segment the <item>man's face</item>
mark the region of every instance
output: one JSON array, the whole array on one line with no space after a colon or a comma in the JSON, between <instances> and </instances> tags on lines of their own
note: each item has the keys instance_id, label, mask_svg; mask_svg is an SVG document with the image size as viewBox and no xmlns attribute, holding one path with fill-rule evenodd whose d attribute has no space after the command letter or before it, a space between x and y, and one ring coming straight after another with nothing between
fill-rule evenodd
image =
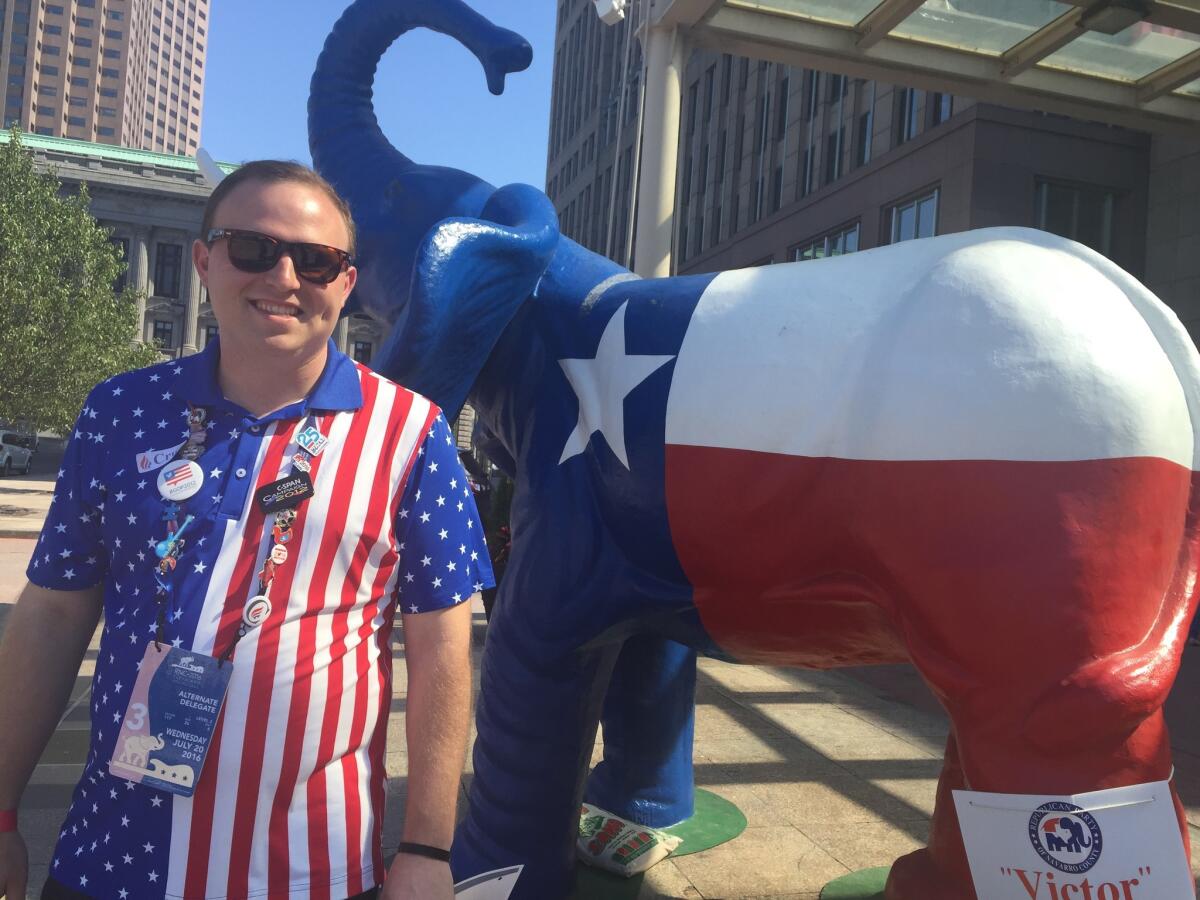
<instances>
[{"instance_id":1,"label":"man's face","mask_svg":"<svg viewBox=\"0 0 1200 900\"><path fill-rule=\"evenodd\" d=\"M221 239L208 248L201 240L193 244L193 262L206 288L220 331L222 345L247 353L280 353L302 357L321 352L337 324L338 316L354 284L357 271L351 266L326 286L298 278L291 256L283 253L274 268L264 273L243 272L230 263L225 240ZM258 232L285 241L319 243L346 250L350 238L344 220L331 200L318 188L295 182L266 183L250 181L237 187L216 209L212 227Z\"/></svg>"}]
</instances>

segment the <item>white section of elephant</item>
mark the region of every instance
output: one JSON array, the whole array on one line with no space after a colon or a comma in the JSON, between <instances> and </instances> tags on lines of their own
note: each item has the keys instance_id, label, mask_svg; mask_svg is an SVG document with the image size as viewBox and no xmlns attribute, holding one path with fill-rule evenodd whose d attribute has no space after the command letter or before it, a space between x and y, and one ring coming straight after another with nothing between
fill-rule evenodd
<instances>
[{"instance_id":1,"label":"white section of elephant","mask_svg":"<svg viewBox=\"0 0 1200 900\"><path fill-rule=\"evenodd\" d=\"M1025 229L993 229L930 239L824 260L718 274L702 295L681 347L668 402L666 439L671 444L737 448L801 456L873 460L973 459L1049 461L1155 456L1193 467L1194 439L1187 403L1175 366L1150 326L1180 328L1177 321L1147 323L1143 312L1086 248L1055 236ZM744 400L765 397L781 415L765 415L764 406Z\"/></svg>"},{"instance_id":2,"label":"white section of elephant","mask_svg":"<svg viewBox=\"0 0 1200 900\"><path fill-rule=\"evenodd\" d=\"M131 766L144 768L147 763L148 753L164 748L164 742L161 736L141 735L134 735L126 738L117 762Z\"/></svg>"},{"instance_id":3,"label":"white section of elephant","mask_svg":"<svg viewBox=\"0 0 1200 900\"><path fill-rule=\"evenodd\" d=\"M186 786L192 785L194 780L194 770L191 766L184 764L169 766L159 760L150 760L149 765L151 775L166 781Z\"/></svg>"}]
</instances>

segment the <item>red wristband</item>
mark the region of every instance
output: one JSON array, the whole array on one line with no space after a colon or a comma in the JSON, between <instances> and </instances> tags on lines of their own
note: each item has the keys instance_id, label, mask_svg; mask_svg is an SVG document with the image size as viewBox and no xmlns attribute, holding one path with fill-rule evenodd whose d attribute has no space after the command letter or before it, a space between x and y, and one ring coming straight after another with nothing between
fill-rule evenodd
<instances>
[{"instance_id":1,"label":"red wristband","mask_svg":"<svg viewBox=\"0 0 1200 900\"><path fill-rule=\"evenodd\" d=\"M0 810L0 833L13 832L17 831L17 810Z\"/></svg>"}]
</instances>

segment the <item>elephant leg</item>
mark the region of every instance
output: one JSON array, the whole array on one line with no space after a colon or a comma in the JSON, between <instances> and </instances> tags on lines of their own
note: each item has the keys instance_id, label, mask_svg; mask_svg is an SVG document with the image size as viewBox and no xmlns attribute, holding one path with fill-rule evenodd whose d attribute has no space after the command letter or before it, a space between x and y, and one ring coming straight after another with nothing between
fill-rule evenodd
<instances>
[{"instance_id":1,"label":"elephant leg","mask_svg":"<svg viewBox=\"0 0 1200 900\"><path fill-rule=\"evenodd\" d=\"M1144 585L1140 600L1155 608L1142 621L1143 641L1125 649L1098 654L1092 628L1097 622L1078 616L1090 599L1084 595L1068 596L1033 631L1050 636L1044 649L1024 652L1032 638L1010 660L1007 680L989 669L1000 660L1004 645L987 637L985 628L958 659L967 666L961 670L934 654L923 654L923 673L948 710L953 727L939 784L928 847L896 861L885 892L886 900L976 900L951 791L957 789L1029 795L1066 795L1167 780L1171 770L1171 751L1162 708L1178 667L1188 604L1182 598L1190 586L1192 567L1182 565L1166 588ZM1188 833L1181 803L1171 787L1185 852L1189 850ZM1014 617L1014 621L1037 622L1033 617ZM1034 601L1039 594L1026 582Z\"/></svg>"},{"instance_id":2,"label":"elephant leg","mask_svg":"<svg viewBox=\"0 0 1200 900\"><path fill-rule=\"evenodd\" d=\"M473 752L474 771L466 817L459 825L451 851L455 881L486 871L519 864L525 866L511 896L512 900L558 900L569 895L574 878L575 850L584 779L588 770L606 684L620 646L615 644L588 651L569 650L549 652L533 628L517 624L520 620L501 604L490 626L481 669L481 689L476 711L477 735Z\"/></svg>"},{"instance_id":3,"label":"elephant leg","mask_svg":"<svg viewBox=\"0 0 1200 900\"><path fill-rule=\"evenodd\" d=\"M693 751L696 670L696 652L676 642L652 635L638 635L626 641L618 657L606 696L602 718L604 757L590 775L583 799L625 819L652 827L669 827L691 816L694 810Z\"/></svg>"}]
</instances>

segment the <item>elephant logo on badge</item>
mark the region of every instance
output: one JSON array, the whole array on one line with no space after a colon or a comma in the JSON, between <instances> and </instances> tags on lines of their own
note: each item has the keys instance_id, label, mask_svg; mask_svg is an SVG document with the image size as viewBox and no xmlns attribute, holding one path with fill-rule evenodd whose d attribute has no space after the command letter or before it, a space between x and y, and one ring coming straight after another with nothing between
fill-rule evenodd
<instances>
[{"instance_id":1,"label":"elephant logo on badge","mask_svg":"<svg viewBox=\"0 0 1200 900\"><path fill-rule=\"evenodd\" d=\"M1051 866L1061 871L1076 874L1088 871L1098 862L1102 848L1102 835L1099 825L1091 814L1081 808L1065 802L1056 801L1041 805L1030 818L1028 829L1031 843L1041 858Z\"/></svg>"}]
</instances>

